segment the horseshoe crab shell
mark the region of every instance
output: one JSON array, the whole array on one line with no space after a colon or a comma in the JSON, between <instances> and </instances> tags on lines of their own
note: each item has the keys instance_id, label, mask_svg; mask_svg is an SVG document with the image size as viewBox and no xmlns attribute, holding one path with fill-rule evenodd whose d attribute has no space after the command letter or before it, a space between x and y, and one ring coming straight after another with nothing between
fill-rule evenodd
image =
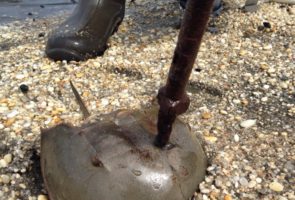
<instances>
[{"instance_id":1,"label":"horseshoe crab shell","mask_svg":"<svg viewBox=\"0 0 295 200\"><path fill-rule=\"evenodd\" d=\"M206 169L206 158L201 146L191 134L188 126L177 119L173 126L173 131L171 135L169 148L161 149L154 146L153 143L157 131L156 124L157 117L156 113L148 112L130 111L122 110L107 115L99 116L100 120L93 123L89 122L80 127L76 127L66 124L62 124L50 129L42 131L41 140L41 166L45 184L51 200L167 200L186 200L192 197L199 184L204 178Z\"/></svg>"}]
</instances>

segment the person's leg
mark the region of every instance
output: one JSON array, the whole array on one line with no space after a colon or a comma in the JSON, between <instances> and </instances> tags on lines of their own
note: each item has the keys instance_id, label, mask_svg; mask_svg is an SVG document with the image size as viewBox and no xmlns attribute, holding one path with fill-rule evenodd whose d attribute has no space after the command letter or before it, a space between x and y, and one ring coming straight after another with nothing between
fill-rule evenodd
<instances>
[{"instance_id":1,"label":"person's leg","mask_svg":"<svg viewBox=\"0 0 295 200\"><path fill-rule=\"evenodd\" d=\"M107 42L109 38L117 29L124 17L125 7L125 0L80 0L72 15L55 30L52 33L49 37L46 48L46 55L53 60L63 60L72 61L70 60L80 61L102 55L107 47Z\"/></svg>"},{"instance_id":2,"label":"person's leg","mask_svg":"<svg viewBox=\"0 0 295 200\"><path fill-rule=\"evenodd\" d=\"M214 15L219 15L222 9L222 7L221 0L215 0L213 6L213 11L212 11ZM181 7L184 9L185 9L185 7L187 0L180 0L180 2L179 2Z\"/></svg>"}]
</instances>

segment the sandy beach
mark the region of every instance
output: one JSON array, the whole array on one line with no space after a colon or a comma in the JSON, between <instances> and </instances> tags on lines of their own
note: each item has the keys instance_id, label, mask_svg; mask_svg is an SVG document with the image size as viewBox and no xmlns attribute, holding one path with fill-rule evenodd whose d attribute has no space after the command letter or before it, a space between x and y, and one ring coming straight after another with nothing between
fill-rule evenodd
<instances>
[{"instance_id":1,"label":"sandy beach","mask_svg":"<svg viewBox=\"0 0 295 200\"><path fill-rule=\"evenodd\" d=\"M237 0L232 1L226 0L224 4L224 9L219 17L211 19L209 26L211 31L206 31L187 89L191 102L189 110L179 118L190 124L193 134L201 140L210 161L205 180L200 185L192 199L201 200L261 199L266 200L295 200L295 38L295 6L275 3L262 3L256 13L245 13L241 8L244 2ZM159 87L165 83L177 39L182 12L176 0L137 0L133 3L127 3L126 16L117 33L111 37L108 49L103 56L83 62L54 62L46 58L44 51L47 39L51 31L70 14L70 10L58 15L41 18L30 17L24 20L14 20L0 25L0 87L0 200L47 200L47 195L40 173L39 159L40 149L40 128L48 128L63 122L79 125L83 122L83 117L71 91L69 81L73 81L92 115L112 112L120 108L131 109L147 108L152 107ZM28 92L24 93L19 89L22 84L28 85Z\"/></svg>"}]
</instances>

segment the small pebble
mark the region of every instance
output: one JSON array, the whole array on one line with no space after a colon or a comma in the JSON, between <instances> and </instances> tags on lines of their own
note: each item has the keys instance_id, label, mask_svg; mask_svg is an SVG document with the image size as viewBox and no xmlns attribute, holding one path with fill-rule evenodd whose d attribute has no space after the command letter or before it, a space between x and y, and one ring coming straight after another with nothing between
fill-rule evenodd
<instances>
[{"instance_id":1,"label":"small pebble","mask_svg":"<svg viewBox=\"0 0 295 200\"><path fill-rule=\"evenodd\" d=\"M44 34L46 33L42 32L38 34L38 37L44 37L46 35Z\"/></svg>"},{"instance_id":2,"label":"small pebble","mask_svg":"<svg viewBox=\"0 0 295 200\"><path fill-rule=\"evenodd\" d=\"M21 74L17 74L15 77L17 78L15 79L21 79L25 78L25 75Z\"/></svg>"},{"instance_id":3,"label":"small pebble","mask_svg":"<svg viewBox=\"0 0 295 200\"><path fill-rule=\"evenodd\" d=\"M288 133L286 132L282 132L281 135L285 137L289 136L288 135Z\"/></svg>"},{"instance_id":4,"label":"small pebble","mask_svg":"<svg viewBox=\"0 0 295 200\"><path fill-rule=\"evenodd\" d=\"M4 159L7 164L10 164L12 161L12 154L6 154L3 159Z\"/></svg>"},{"instance_id":5,"label":"small pebble","mask_svg":"<svg viewBox=\"0 0 295 200\"><path fill-rule=\"evenodd\" d=\"M242 102L238 99L234 99L233 102L235 104L240 104Z\"/></svg>"},{"instance_id":6,"label":"small pebble","mask_svg":"<svg viewBox=\"0 0 295 200\"><path fill-rule=\"evenodd\" d=\"M252 119L247 120L243 121L240 123L241 128L242 127L245 128L249 128L255 125L256 124L256 120Z\"/></svg>"},{"instance_id":7,"label":"small pebble","mask_svg":"<svg viewBox=\"0 0 295 200\"><path fill-rule=\"evenodd\" d=\"M275 181L273 182L269 185L270 189L276 192L280 192L283 191L284 187L281 183Z\"/></svg>"},{"instance_id":8,"label":"small pebble","mask_svg":"<svg viewBox=\"0 0 295 200\"><path fill-rule=\"evenodd\" d=\"M232 200L232 198L230 194L226 194L224 198L224 200Z\"/></svg>"},{"instance_id":9,"label":"small pebble","mask_svg":"<svg viewBox=\"0 0 295 200\"><path fill-rule=\"evenodd\" d=\"M13 111L7 114L7 118L13 118L17 115L18 115L19 112L17 110L13 110Z\"/></svg>"},{"instance_id":10,"label":"small pebble","mask_svg":"<svg viewBox=\"0 0 295 200\"><path fill-rule=\"evenodd\" d=\"M18 185L20 186L19 187L23 189L26 189L26 185L22 183Z\"/></svg>"},{"instance_id":11,"label":"small pebble","mask_svg":"<svg viewBox=\"0 0 295 200\"><path fill-rule=\"evenodd\" d=\"M284 82L283 82L281 83L280 84L281 88L286 89L288 88L288 84Z\"/></svg>"},{"instance_id":12,"label":"small pebble","mask_svg":"<svg viewBox=\"0 0 295 200\"><path fill-rule=\"evenodd\" d=\"M211 136L204 136L205 140L211 143L215 143L217 141L217 137Z\"/></svg>"},{"instance_id":13,"label":"small pebble","mask_svg":"<svg viewBox=\"0 0 295 200\"><path fill-rule=\"evenodd\" d=\"M295 170L295 161L294 163L291 161L287 161L284 166L285 169L291 173L293 172L294 174Z\"/></svg>"},{"instance_id":14,"label":"small pebble","mask_svg":"<svg viewBox=\"0 0 295 200\"><path fill-rule=\"evenodd\" d=\"M202 118L204 119L208 119L212 118L212 114L209 112L206 112L202 113Z\"/></svg>"},{"instance_id":15,"label":"small pebble","mask_svg":"<svg viewBox=\"0 0 295 200\"><path fill-rule=\"evenodd\" d=\"M256 181L250 181L248 187L250 188L254 188L256 185Z\"/></svg>"},{"instance_id":16,"label":"small pebble","mask_svg":"<svg viewBox=\"0 0 295 200\"><path fill-rule=\"evenodd\" d=\"M240 138L239 139L239 135L235 134L234 136L234 140L235 142L239 142Z\"/></svg>"},{"instance_id":17,"label":"small pebble","mask_svg":"<svg viewBox=\"0 0 295 200\"><path fill-rule=\"evenodd\" d=\"M101 100L101 105L104 106L108 105L109 103L108 99L104 98L102 99Z\"/></svg>"},{"instance_id":18,"label":"small pebble","mask_svg":"<svg viewBox=\"0 0 295 200\"><path fill-rule=\"evenodd\" d=\"M272 49L272 45L270 44L267 45L263 47L264 50L268 50Z\"/></svg>"},{"instance_id":19,"label":"small pebble","mask_svg":"<svg viewBox=\"0 0 295 200\"><path fill-rule=\"evenodd\" d=\"M29 87L27 85L23 84L22 83L19 87L21 91L21 92L26 93L29 91Z\"/></svg>"},{"instance_id":20,"label":"small pebble","mask_svg":"<svg viewBox=\"0 0 295 200\"><path fill-rule=\"evenodd\" d=\"M256 179L257 184L258 183L262 183L262 179L258 177Z\"/></svg>"},{"instance_id":21,"label":"small pebble","mask_svg":"<svg viewBox=\"0 0 295 200\"><path fill-rule=\"evenodd\" d=\"M206 188L202 188L204 189L201 189L201 193L207 194L210 193L210 190Z\"/></svg>"},{"instance_id":22,"label":"small pebble","mask_svg":"<svg viewBox=\"0 0 295 200\"><path fill-rule=\"evenodd\" d=\"M268 97L262 97L261 100L262 102L266 102L268 99Z\"/></svg>"},{"instance_id":23,"label":"small pebble","mask_svg":"<svg viewBox=\"0 0 295 200\"><path fill-rule=\"evenodd\" d=\"M268 22L263 22L263 26L266 28L270 28L269 29L271 28L271 24Z\"/></svg>"},{"instance_id":24,"label":"small pebble","mask_svg":"<svg viewBox=\"0 0 295 200\"><path fill-rule=\"evenodd\" d=\"M250 103L249 102L247 99L243 99L242 102L243 105L246 106Z\"/></svg>"},{"instance_id":25,"label":"small pebble","mask_svg":"<svg viewBox=\"0 0 295 200\"><path fill-rule=\"evenodd\" d=\"M38 195L38 196L37 200L48 200L47 196L43 195Z\"/></svg>"},{"instance_id":26,"label":"small pebble","mask_svg":"<svg viewBox=\"0 0 295 200\"><path fill-rule=\"evenodd\" d=\"M5 175L1 175L1 179L4 184L8 184L10 181L10 177L9 176L4 174Z\"/></svg>"},{"instance_id":27,"label":"small pebble","mask_svg":"<svg viewBox=\"0 0 295 200\"><path fill-rule=\"evenodd\" d=\"M239 183L243 186L247 186L249 182L248 181L245 177L241 177L239 180Z\"/></svg>"},{"instance_id":28,"label":"small pebble","mask_svg":"<svg viewBox=\"0 0 295 200\"><path fill-rule=\"evenodd\" d=\"M272 74L276 72L275 68L270 68L266 71L270 74Z\"/></svg>"},{"instance_id":29,"label":"small pebble","mask_svg":"<svg viewBox=\"0 0 295 200\"><path fill-rule=\"evenodd\" d=\"M220 113L224 115L227 115L229 113L227 111L223 110L221 110Z\"/></svg>"},{"instance_id":30,"label":"small pebble","mask_svg":"<svg viewBox=\"0 0 295 200\"><path fill-rule=\"evenodd\" d=\"M222 187L223 183L221 178L216 178L215 181L215 186L218 187Z\"/></svg>"},{"instance_id":31,"label":"small pebble","mask_svg":"<svg viewBox=\"0 0 295 200\"><path fill-rule=\"evenodd\" d=\"M0 162L0 168L4 168L8 166L7 162L3 159L1 159Z\"/></svg>"}]
</instances>

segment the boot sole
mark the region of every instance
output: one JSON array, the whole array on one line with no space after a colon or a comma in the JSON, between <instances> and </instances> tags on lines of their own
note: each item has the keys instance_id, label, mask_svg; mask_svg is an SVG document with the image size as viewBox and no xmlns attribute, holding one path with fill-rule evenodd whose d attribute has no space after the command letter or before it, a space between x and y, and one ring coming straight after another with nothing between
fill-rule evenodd
<instances>
[{"instance_id":1,"label":"boot sole","mask_svg":"<svg viewBox=\"0 0 295 200\"><path fill-rule=\"evenodd\" d=\"M69 61L81 61L85 59L81 54L75 51L74 51L67 49L57 48L53 48L55 49L46 50L46 54L47 56L55 61L60 61L64 60Z\"/></svg>"},{"instance_id":2,"label":"boot sole","mask_svg":"<svg viewBox=\"0 0 295 200\"><path fill-rule=\"evenodd\" d=\"M76 51L71 50L63 48L57 48L51 49L46 51L47 56L55 61L59 61L63 60L70 61L75 61L79 62L80 61L84 61L90 58L96 57L98 56L102 56L107 48L106 46L101 50L99 50L90 54L91 53L82 54Z\"/></svg>"}]
</instances>

